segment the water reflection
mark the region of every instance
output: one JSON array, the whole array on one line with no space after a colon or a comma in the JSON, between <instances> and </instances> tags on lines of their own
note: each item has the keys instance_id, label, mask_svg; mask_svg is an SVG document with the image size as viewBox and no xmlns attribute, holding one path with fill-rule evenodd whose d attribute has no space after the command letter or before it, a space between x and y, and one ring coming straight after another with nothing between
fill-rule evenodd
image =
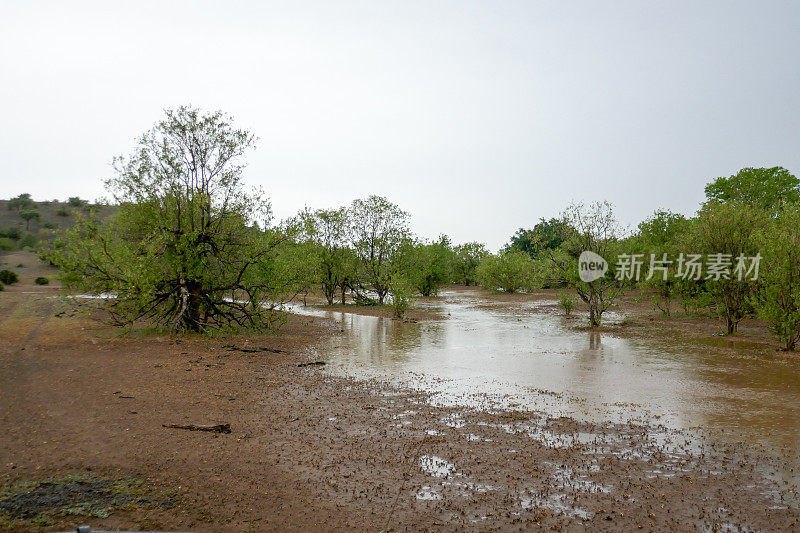
<instances>
[{"instance_id":1,"label":"water reflection","mask_svg":"<svg viewBox=\"0 0 800 533\"><path fill-rule=\"evenodd\" d=\"M434 393L433 402L446 405L528 408L590 421L647 421L677 428L701 427L743 442L764 442L785 456L787 450L796 452L800 435L800 365L794 358L751 356L746 345L741 345L737 356L708 350L705 345L681 346L665 341L633 341L597 332L570 329L561 317L534 311L530 302L495 306L469 291L446 291L432 309L450 317L446 320L420 323L406 323L385 318L306 309L301 312L330 316L341 324L342 334L319 348L319 356L329 360L328 371L358 377L385 379L404 386Z\"/></svg>"}]
</instances>

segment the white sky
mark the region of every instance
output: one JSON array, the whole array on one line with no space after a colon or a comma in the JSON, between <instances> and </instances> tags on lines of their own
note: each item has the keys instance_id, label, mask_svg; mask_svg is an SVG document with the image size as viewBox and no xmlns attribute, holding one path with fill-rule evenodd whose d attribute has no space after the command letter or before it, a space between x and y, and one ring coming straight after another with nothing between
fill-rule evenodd
<instances>
[{"instance_id":1,"label":"white sky","mask_svg":"<svg viewBox=\"0 0 800 533\"><path fill-rule=\"evenodd\" d=\"M265 188L280 219L304 207L332 207L372 193L384 195L411 213L415 231L427 238L446 232L457 242L480 240L496 250L520 226L530 227L541 217L555 216L572 200L610 200L624 223L633 225L661 206L690 215L696 208L706 182L746 166L782 166L800 173L800 2L611 2L411 1L318 2L0 2L1 198L29 192L37 199L102 196L112 157L130 152L136 136L160 119L164 108L187 104L226 111L259 137L258 149L248 158L247 181Z\"/></svg>"}]
</instances>

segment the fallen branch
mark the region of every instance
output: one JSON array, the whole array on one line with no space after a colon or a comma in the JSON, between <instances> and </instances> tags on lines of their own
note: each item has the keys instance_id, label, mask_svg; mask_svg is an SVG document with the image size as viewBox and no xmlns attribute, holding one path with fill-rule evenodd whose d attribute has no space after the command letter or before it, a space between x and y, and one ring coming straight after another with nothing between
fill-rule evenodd
<instances>
[{"instance_id":1,"label":"fallen branch","mask_svg":"<svg viewBox=\"0 0 800 533\"><path fill-rule=\"evenodd\" d=\"M326 365L326 362L322 361L315 361L313 362L300 363L296 365L299 367L316 366L318 366Z\"/></svg>"},{"instance_id":2,"label":"fallen branch","mask_svg":"<svg viewBox=\"0 0 800 533\"><path fill-rule=\"evenodd\" d=\"M193 431L201 431L221 433L230 434L231 432L230 424L226 423L225 424L207 425L185 424L162 424L162 427L188 430Z\"/></svg>"},{"instance_id":3,"label":"fallen branch","mask_svg":"<svg viewBox=\"0 0 800 533\"><path fill-rule=\"evenodd\" d=\"M223 345L222 348L226 348L230 351L238 351L246 353L257 353L261 352L280 353L287 353L283 350L265 347L249 348L241 348L234 345Z\"/></svg>"}]
</instances>

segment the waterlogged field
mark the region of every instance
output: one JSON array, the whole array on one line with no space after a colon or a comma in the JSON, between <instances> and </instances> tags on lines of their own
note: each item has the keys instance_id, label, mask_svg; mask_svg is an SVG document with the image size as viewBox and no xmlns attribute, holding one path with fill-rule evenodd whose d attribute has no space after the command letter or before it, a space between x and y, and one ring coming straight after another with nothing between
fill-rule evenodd
<instances>
[{"instance_id":1,"label":"waterlogged field","mask_svg":"<svg viewBox=\"0 0 800 533\"><path fill-rule=\"evenodd\" d=\"M22 280L0 296L0 387L0 410L5 436L0 442L0 525L13 531L70 530L78 521L99 529L186 530L526 530L789 530L796 527L800 511L797 493L798 364L759 336L715 337L712 323L702 333L668 334L642 316L634 319L627 303L598 331L583 330L584 316L564 317L553 301L555 294L500 296L473 289L449 288L438 297L420 300L407 321L390 319L386 308L295 306L279 335L173 336L148 330L123 332L95 320L102 298L59 298L56 286L35 286L34 276L53 273L30 257L18 255ZM186 427L225 424L231 433L187 432Z\"/></svg>"},{"instance_id":2,"label":"waterlogged field","mask_svg":"<svg viewBox=\"0 0 800 533\"><path fill-rule=\"evenodd\" d=\"M333 318L341 325L341 334L317 348L319 358L327 355L327 370L335 375L377 379L431 394L430 400L437 405L487 409L518 409L536 411L550 417L564 416L587 422L635 423L681 430L723 442L748 443L781 458L792 458L790 469L800 472L800 369L799 358L780 354L748 356L747 342L740 342L739 356L714 349L715 338L693 343L662 338L624 338L625 327L612 327L623 319L619 313L606 314L611 332L588 331L576 326L584 317L564 318L551 299L497 303L483 290L451 289L419 306L442 315L447 319L415 323L309 308L295 308L300 312ZM790 470L782 474L794 478Z\"/></svg>"}]
</instances>

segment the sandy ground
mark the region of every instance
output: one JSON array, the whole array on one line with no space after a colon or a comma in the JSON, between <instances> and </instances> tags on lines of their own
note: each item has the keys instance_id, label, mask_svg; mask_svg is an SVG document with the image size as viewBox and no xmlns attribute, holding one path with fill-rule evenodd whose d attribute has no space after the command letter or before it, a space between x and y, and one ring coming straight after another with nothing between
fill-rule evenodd
<instances>
[{"instance_id":1,"label":"sandy ground","mask_svg":"<svg viewBox=\"0 0 800 533\"><path fill-rule=\"evenodd\" d=\"M791 531L800 516L793 487L764 478L779 467L741 448L689 447L683 436L655 427L584 424L528 412L487 412L431 407L424 396L394 389L383 383L364 383L326 376L318 366L301 367L311 345L324 354L325 339L339 333L332 321L292 316L278 336L213 338L124 335L79 313L78 304L54 299L57 288L32 286L32 278L48 270L34 261L20 284L0 293L0 419L3 429L0 452L0 523L12 530L66 530L84 522L98 528L217 531L450 530L643 530L674 531L746 528ZM231 424L230 435L164 428L162 424ZM96 489L94 506L80 504L89 488ZM113 484L114 499L96 497L109 492L102 483Z\"/></svg>"}]
</instances>

